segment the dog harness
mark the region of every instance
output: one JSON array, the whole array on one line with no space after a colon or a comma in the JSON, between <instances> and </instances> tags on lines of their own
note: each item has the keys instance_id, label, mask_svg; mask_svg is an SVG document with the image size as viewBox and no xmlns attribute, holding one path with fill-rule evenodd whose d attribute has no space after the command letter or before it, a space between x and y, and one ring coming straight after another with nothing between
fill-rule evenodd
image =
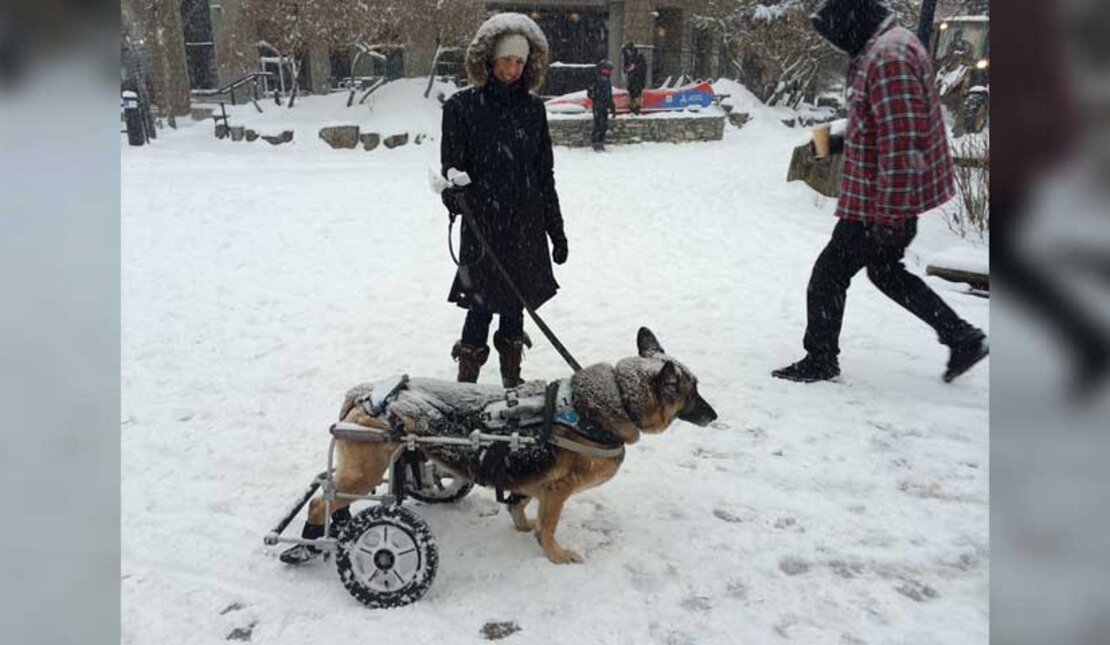
<instances>
[{"instance_id":1,"label":"dog harness","mask_svg":"<svg viewBox=\"0 0 1110 645\"><path fill-rule=\"evenodd\" d=\"M623 454L623 442L613 433L582 418L573 407L571 382L569 378L547 384L544 394L520 398L515 389L505 390L505 400L488 404L479 417L479 422L486 428L491 430L533 428L542 428L542 434L550 442L570 450L594 456L613 457ZM604 446L600 448L579 443L567 438L552 434L550 425L557 423L577 435Z\"/></svg>"},{"instance_id":2,"label":"dog harness","mask_svg":"<svg viewBox=\"0 0 1110 645\"><path fill-rule=\"evenodd\" d=\"M431 429L452 436L468 436L476 430L494 435L506 435L531 436L572 451L598 457L614 458L624 454L623 441L615 434L581 417L572 405L573 391L571 380L567 378L547 384L543 393L521 396L517 388L505 389L502 398L486 403L478 411L470 410L438 409L444 420L434 424ZM388 381L368 387L356 398L356 402L368 415L390 419L392 440L403 441L403 427L389 413L390 404L396 400L400 393L414 386L406 374L395 381ZM571 438L552 433L555 422L576 435L602 445L594 446L580 443Z\"/></svg>"}]
</instances>

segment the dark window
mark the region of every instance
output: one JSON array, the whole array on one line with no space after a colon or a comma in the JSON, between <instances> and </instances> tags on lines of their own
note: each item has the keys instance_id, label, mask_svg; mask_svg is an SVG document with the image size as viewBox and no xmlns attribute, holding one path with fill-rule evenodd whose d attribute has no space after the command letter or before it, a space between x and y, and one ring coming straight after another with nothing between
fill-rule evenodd
<instances>
[{"instance_id":1,"label":"dark window","mask_svg":"<svg viewBox=\"0 0 1110 645\"><path fill-rule=\"evenodd\" d=\"M543 31L549 43L549 62L575 63L588 63L595 64L607 56L608 46L608 11L592 7L564 7L542 6L525 3L492 3L492 8L499 11L512 11L529 15Z\"/></svg>"},{"instance_id":2,"label":"dark window","mask_svg":"<svg viewBox=\"0 0 1110 645\"><path fill-rule=\"evenodd\" d=\"M187 69L192 89L214 89L218 81L218 74L216 70L215 52L208 0L183 0L180 7L185 43Z\"/></svg>"},{"instance_id":3,"label":"dark window","mask_svg":"<svg viewBox=\"0 0 1110 645\"><path fill-rule=\"evenodd\" d=\"M334 49L329 52L329 63L330 75L329 82L332 87L340 87L351 75L351 55L349 51L344 49Z\"/></svg>"}]
</instances>

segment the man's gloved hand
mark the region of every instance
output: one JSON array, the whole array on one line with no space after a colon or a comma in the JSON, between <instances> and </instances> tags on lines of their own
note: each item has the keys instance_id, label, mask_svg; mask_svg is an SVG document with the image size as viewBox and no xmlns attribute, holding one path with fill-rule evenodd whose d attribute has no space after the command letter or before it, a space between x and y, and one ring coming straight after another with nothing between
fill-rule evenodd
<instances>
[{"instance_id":1,"label":"man's gloved hand","mask_svg":"<svg viewBox=\"0 0 1110 645\"><path fill-rule=\"evenodd\" d=\"M565 235L561 234L551 235L552 247L552 259L556 264L561 265L565 263L567 259L568 253L567 241Z\"/></svg>"},{"instance_id":2,"label":"man's gloved hand","mask_svg":"<svg viewBox=\"0 0 1110 645\"><path fill-rule=\"evenodd\" d=\"M461 188L449 188L442 191L441 198L443 203L452 217L463 213L462 203L463 191Z\"/></svg>"}]
</instances>

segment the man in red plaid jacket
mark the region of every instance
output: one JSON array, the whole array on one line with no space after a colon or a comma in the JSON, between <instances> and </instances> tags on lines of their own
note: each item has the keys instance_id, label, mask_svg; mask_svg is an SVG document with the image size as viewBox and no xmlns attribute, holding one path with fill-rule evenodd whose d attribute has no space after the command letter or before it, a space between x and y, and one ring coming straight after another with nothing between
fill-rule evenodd
<instances>
[{"instance_id":1,"label":"man in red plaid jacket","mask_svg":"<svg viewBox=\"0 0 1110 645\"><path fill-rule=\"evenodd\" d=\"M839 219L830 240L813 267L807 293L807 327L803 343L807 355L796 363L771 373L776 377L801 382L825 381L839 375L839 338L847 290L853 276L866 267L868 278L886 295L935 329L940 342L950 347L950 358L943 379L950 382L989 353L984 333L960 318L920 278L908 272L902 263L905 250L915 236L917 216L949 201L955 194L954 171L928 53L913 33L897 24L894 14L879 0L825 0L811 17L812 25L824 38L851 56L848 78L848 127L842 142L844 169L836 215Z\"/></svg>"}]
</instances>

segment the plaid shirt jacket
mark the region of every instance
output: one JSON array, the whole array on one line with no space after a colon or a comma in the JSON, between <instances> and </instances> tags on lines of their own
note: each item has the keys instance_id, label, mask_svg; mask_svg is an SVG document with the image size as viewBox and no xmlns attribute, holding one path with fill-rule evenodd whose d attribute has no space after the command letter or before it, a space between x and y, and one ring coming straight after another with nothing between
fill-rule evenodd
<instances>
[{"instance_id":1,"label":"plaid shirt jacket","mask_svg":"<svg viewBox=\"0 0 1110 645\"><path fill-rule=\"evenodd\" d=\"M955 195L954 172L939 100L933 82L933 74L928 54L914 33L900 26L891 17L877 32L850 65L848 76L848 123L845 135L843 175L836 216L844 219L893 225L944 204Z\"/></svg>"}]
</instances>

